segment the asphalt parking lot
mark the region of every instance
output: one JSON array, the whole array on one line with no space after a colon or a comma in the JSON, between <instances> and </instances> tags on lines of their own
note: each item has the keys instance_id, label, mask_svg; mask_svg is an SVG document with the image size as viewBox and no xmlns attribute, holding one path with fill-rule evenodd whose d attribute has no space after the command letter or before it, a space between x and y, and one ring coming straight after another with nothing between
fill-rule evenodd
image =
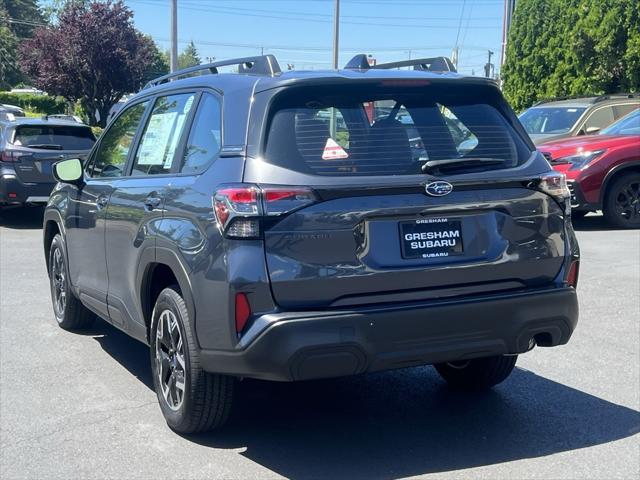
<instances>
[{"instance_id":1,"label":"asphalt parking lot","mask_svg":"<svg viewBox=\"0 0 640 480\"><path fill-rule=\"evenodd\" d=\"M230 424L218 433L184 438L167 429L152 390L147 348L103 322L97 322L92 330L77 335L57 328L53 317L41 245L40 210L0 212L0 477L4 479L95 478L228 478L356 478L380 479L432 475L443 478L639 478L640 468L640 232L609 229L599 216L589 215L576 226L583 256L579 288L581 315L579 327L568 345L552 349L537 348L519 359L518 368L507 381L487 394L465 394L449 390L430 367L333 380L288 384L243 381L239 389L239 401Z\"/></svg>"}]
</instances>

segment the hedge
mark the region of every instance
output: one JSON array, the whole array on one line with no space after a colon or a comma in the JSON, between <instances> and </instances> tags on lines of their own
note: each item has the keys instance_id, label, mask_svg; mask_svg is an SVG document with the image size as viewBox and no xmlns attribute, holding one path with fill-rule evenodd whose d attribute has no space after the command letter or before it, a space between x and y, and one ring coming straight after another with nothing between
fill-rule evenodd
<instances>
[{"instance_id":1,"label":"hedge","mask_svg":"<svg viewBox=\"0 0 640 480\"><path fill-rule=\"evenodd\" d=\"M0 104L8 104L18 106L26 110L38 112L44 114L48 114L65 113L67 109L67 104L64 98L45 95L41 95L26 93L20 93L0 92Z\"/></svg>"}]
</instances>

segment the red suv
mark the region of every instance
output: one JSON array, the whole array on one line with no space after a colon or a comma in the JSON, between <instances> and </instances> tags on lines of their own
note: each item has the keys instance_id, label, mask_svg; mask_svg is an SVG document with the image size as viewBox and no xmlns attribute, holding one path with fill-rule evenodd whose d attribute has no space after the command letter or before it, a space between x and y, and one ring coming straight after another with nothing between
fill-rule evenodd
<instances>
[{"instance_id":1,"label":"red suv","mask_svg":"<svg viewBox=\"0 0 640 480\"><path fill-rule=\"evenodd\" d=\"M640 228L640 110L636 110L596 135L578 137L539 145L539 149L556 170L566 174L569 187L572 193L572 208L574 217L583 216L590 211L602 210L607 221L616 226L627 228Z\"/></svg>"}]
</instances>

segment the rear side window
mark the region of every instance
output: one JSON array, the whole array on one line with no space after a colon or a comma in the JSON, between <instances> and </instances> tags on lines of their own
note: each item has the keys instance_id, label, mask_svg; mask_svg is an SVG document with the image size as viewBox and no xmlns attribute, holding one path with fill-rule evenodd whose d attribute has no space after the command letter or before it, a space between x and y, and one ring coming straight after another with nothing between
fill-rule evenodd
<instances>
[{"instance_id":1,"label":"rear side window","mask_svg":"<svg viewBox=\"0 0 640 480\"><path fill-rule=\"evenodd\" d=\"M488 162L456 162L455 173L514 167L521 164L529 158L531 151L506 120L497 105L500 98L493 88L472 86L461 89L443 85L411 86L400 88L396 85L392 88L383 86L335 87L308 87L285 91L274 101L268 125L264 155L266 161L301 173L324 176L377 176L422 174L425 163L438 160L484 158L495 160Z\"/></svg>"},{"instance_id":2,"label":"rear side window","mask_svg":"<svg viewBox=\"0 0 640 480\"><path fill-rule=\"evenodd\" d=\"M14 145L39 149L62 150L90 150L95 142L95 138L90 128L85 126L66 126L44 125L28 125L16 127L13 142Z\"/></svg>"},{"instance_id":3,"label":"rear side window","mask_svg":"<svg viewBox=\"0 0 640 480\"><path fill-rule=\"evenodd\" d=\"M162 174L171 173L173 161L186 120L194 101L195 93L188 93L159 97L155 103L136 153L132 172L132 176Z\"/></svg>"},{"instance_id":4,"label":"rear side window","mask_svg":"<svg viewBox=\"0 0 640 480\"><path fill-rule=\"evenodd\" d=\"M207 169L219 156L221 145L221 108L219 99L210 94L204 94L200 102L187 142L185 152L180 171L184 173L198 173Z\"/></svg>"}]
</instances>

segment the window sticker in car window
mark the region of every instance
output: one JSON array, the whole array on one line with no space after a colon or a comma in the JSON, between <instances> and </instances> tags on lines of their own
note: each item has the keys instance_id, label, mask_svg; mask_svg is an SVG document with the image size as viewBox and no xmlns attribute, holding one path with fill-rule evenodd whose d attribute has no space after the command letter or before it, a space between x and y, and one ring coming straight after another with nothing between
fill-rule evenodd
<instances>
[{"instance_id":1,"label":"window sticker in car window","mask_svg":"<svg viewBox=\"0 0 640 480\"><path fill-rule=\"evenodd\" d=\"M349 155L347 153L336 141L331 138L328 138L323 151L322 158L324 160L328 160L343 159L348 158Z\"/></svg>"},{"instance_id":2,"label":"window sticker in car window","mask_svg":"<svg viewBox=\"0 0 640 480\"><path fill-rule=\"evenodd\" d=\"M139 151L137 165L163 165L165 160L165 148L168 144L173 128L177 114L177 112L168 112L166 113L153 115L150 119L146 134L140 147Z\"/></svg>"}]
</instances>

